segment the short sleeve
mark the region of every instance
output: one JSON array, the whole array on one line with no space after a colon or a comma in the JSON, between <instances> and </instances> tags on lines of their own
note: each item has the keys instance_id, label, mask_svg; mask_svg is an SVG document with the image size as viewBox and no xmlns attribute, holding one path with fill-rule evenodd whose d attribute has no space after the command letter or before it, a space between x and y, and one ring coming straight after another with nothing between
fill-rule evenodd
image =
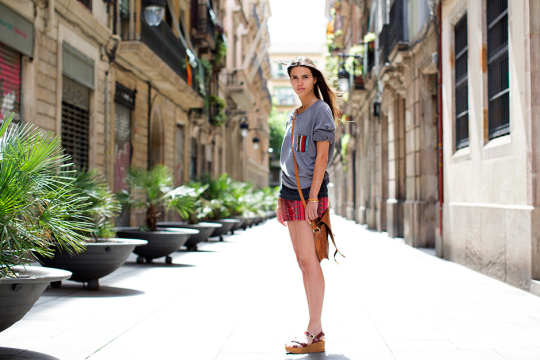
<instances>
[{"instance_id":1,"label":"short sleeve","mask_svg":"<svg viewBox=\"0 0 540 360\"><path fill-rule=\"evenodd\" d=\"M333 144L335 139L335 125L333 115L331 111L329 105L325 104L326 106L322 107L316 116L313 133L313 141L318 142L323 141L327 141Z\"/></svg>"}]
</instances>

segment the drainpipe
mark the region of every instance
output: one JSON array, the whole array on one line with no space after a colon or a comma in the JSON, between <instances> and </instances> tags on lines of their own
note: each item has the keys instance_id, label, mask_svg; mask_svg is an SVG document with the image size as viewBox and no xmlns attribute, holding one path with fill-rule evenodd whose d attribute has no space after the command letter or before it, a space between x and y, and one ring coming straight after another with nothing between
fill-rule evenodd
<instances>
[{"instance_id":1,"label":"drainpipe","mask_svg":"<svg viewBox=\"0 0 540 360\"><path fill-rule=\"evenodd\" d=\"M54 21L53 22L54 17L55 7L55 0L50 0L48 1L47 14L47 20L44 31L45 33L49 33L52 30Z\"/></svg>"},{"instance_id":2,"label":"drainpipe","mask_svg":"<svg viewBox=\"0 0 540 360\"><path fill-rule=\"evenodd\" d=\"M444 186L443 179L443 126L442 95L442 40L441 42L442 36L442 2L439 2L437 10L438 14L438 58L439 62L438 83L438 147L439 173L438 171L439 179L439 228L440 232L439 233L441 240L441 257L443 257L442 249L443 237L443 224L442 220L443 216L443 194L444 196L443 187Z\"/></svg>"}]
</instances>

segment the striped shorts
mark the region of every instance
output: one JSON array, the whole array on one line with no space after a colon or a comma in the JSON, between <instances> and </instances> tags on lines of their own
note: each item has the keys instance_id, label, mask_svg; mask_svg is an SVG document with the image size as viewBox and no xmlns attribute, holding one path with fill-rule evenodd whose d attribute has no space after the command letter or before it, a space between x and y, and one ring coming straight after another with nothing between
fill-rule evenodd
<instances>
[{"instance_id":1,"label":"striped shorts","mask_svg":"<svg viewBox=\"0 0 540 360\"><path fill-rule=\"evenodd\" d=\"M283 217L283 221L294 221L305 220L305 210L301 200L291 200L282 198L281 200ZM318 217L321 217L327 209L329 205L328 197L320 197L318 203Z\"/></svg>"}]
</instances>

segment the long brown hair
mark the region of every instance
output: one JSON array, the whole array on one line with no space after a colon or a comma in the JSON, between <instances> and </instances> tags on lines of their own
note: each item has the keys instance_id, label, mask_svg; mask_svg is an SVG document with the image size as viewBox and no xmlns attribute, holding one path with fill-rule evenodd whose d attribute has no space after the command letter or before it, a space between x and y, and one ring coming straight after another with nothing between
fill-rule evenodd
<instances>
[{"instance_id":1,"label":"long brown hair","mask_svg":"<svg viewBox=\"0 0 540 360\"><path fill-rule=\"evenodd\" d=\"M338 104L338 93L335 89L328 85L327 81L323 74L318 70L312 68L308 66L303 66L310 70L314 78L318 79L317 80L314 85L314 93L317 98L320 99L322 98L329 106L332 112L336 126L336 128L340 121L341 111ZM288 70L289 78L292 68L289 68Z\"/></svg>"}]
</instances>

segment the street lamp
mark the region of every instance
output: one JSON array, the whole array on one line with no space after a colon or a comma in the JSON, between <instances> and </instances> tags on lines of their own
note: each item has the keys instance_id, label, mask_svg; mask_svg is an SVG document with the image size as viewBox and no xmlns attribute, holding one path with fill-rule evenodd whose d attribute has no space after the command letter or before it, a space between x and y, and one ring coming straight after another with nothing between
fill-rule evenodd
<instances>
[{"instance_id":1,"label":"street lamp","mask_svg":"<svg viewBox=\"0 0 540 360\"><path fill-rule=\"evenodd\" d=\"M168 0L142 0L142 5L144 9L144 16L146 21L149 26L155 27L160 25L163 19L165 12L165 8Z\"/></svg>"},{"instance_id":2,"label":"street lamp","mask_svg":"<svg viewBox=\"0 0 540 360\"><path fill-rule=\"evenodd\" d=\"M350 85L350 74L346 71L344 67L343 67L339 70L338 75L338 85L340 89L344 92L345 92L349 91Z\"/></svg>"},{"instance_id":3,"label":"street lamp","mask_svg":"<svg viewBox=\"0 0 540 360\"><path fill-rule=\"evenodd\" d=\"M259 144L260 140L256 135L252 140L254 149L257 150L259 149Z\"/></svg>"},{"instance_id":4,"label":"street lamp","mask_svg":"<svg viewBox=\"0 0 540 360\"><path fill-rule=\"evenodd\" d=\"M248 124L246 120L244 119L242 123L240 124L241 134L242 137L246 137L248 134L249 125Z\"/></svg>"}]
</instances>

